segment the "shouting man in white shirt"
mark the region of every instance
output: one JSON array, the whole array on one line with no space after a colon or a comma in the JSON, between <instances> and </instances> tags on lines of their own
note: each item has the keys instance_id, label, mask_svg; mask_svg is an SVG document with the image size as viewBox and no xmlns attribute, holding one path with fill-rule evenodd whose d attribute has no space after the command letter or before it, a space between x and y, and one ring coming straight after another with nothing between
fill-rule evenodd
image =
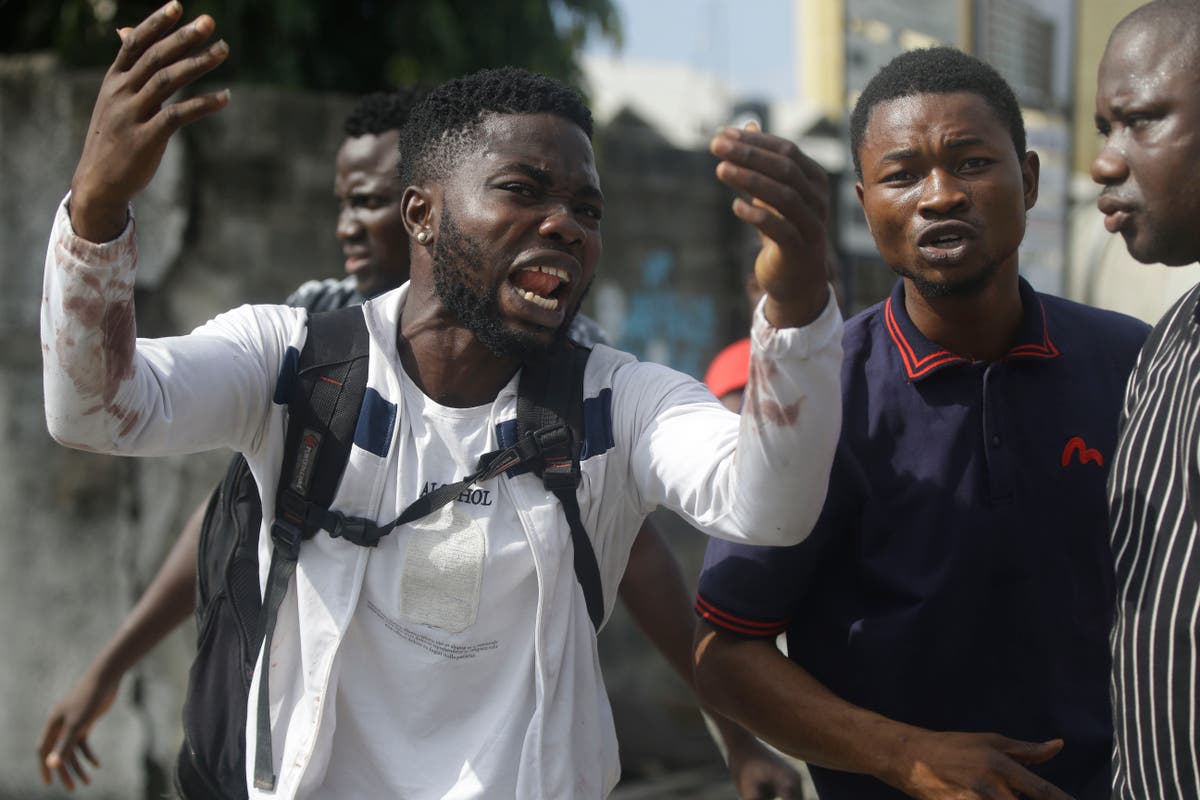
<instances>
[{"instance_id":1,"label":"shouting man in white shirt","mask_svg":"<svg viewBox=\"0 0 1200 800\"><path fill-rule=\"evenodd\" d=\"M572 538L562 507L535 474L490 477L425 518L398 527L372 548L320 533L305 544L254 674L246 732L247 792L251 798L442 797L599 798L610 792L620 774L614 733L597 660L595 629L574 571ZM367 389L348 463L331 508L386 524L426 491L469 475L517 415L517 385L524 366L568 345L564 333L598 267L604 202L590 141L592 116L577 94L552 80L513 68L478 73L440 86L415 111L402 136L403 215L412 240L411 281L361 306L370 344ZM840 317L825 278L826 177L795 145L754 130L725 130L712 141L718 178L741 194L732 210L763 236L755 275L767 293L755 314L749 387L740 419L691 378L600 345L592 351L582 381L586 440L575 497L598 567L606 618L641 519L658 505L668 506L710 536L775 546L803 540L820 510L839 427ZM105 78L71 189L56 218L47 259L42 324L47 421L53 437L67 445L111 453L155 455L228 446L244 454L258 480L265 513L260 538L261 583L268 585L275 489L280 480L288 406L278 399L309 333L307 311L283 307L241 307L180 338L136 340L132 296L136 252L130 202L152 177L171 134L227 105L227 92L204 94L164 106L170 96L220 64L228 50L222 42L197 51L215 29L207 15L173 31L183 9L173 1L123 36L123 46ZM265 708L253 702L266 681Z\"/></svg>"}]
</instances>

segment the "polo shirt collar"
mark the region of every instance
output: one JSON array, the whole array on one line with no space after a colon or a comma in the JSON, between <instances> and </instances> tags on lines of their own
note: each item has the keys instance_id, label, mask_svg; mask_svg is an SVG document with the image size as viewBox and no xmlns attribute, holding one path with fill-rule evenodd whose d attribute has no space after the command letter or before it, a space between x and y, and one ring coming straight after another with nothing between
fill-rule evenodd
<instances>
[{"instance_id":1,"label":"polo shirt collar","mask_svg":"<svg viewBox=\"0 0 1200 800\"><path fill-rule=\"evenodd\" d=\"M941 370L954 365L970 363L969 359L959 356L932 342L919 331L907 313L904 300L904 283L901 279L895 285L890 296L884 303L883 314L886 329L899 355L908 380L920 381ZM1050 338L1044 307L1036 292L1024 278L1019 278L1019 288L1023 309L1022 321L1014 344L1003 360L1036 358L1041 359L1055 358L1061 353Z\"/></svg>"}]
</instances>

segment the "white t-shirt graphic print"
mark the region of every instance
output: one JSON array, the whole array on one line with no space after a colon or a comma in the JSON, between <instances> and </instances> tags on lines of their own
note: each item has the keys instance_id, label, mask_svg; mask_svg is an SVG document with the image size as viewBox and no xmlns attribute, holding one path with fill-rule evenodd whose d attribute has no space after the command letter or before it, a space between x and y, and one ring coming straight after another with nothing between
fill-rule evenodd
<instances>
[{"instance_id":1,"label":"white t-shirt graphic print","mask_svg":"<svg viewBox=\"0 0 1200 800\"><path fill-rule=\"evenodd\" d=\"M386 796L417 800L477 798L488 797L515 796L521 745L534 708L534 618L527 610L537 607L537 581L533 559L516 511L497 488L503 477L476 486L425 518L397 529L370 553L362 591L348 631L339 649L332 752L323 782L313 796L325 800L379 796L379 786L387 787ZM495 410L492 405L463 409L441 406L426 397L403 376L404 406L393 445L400 453L391 460L382 507L400 512L417 497L472 472L480 455L495 447Z\"/></svg>"}]
</instances>

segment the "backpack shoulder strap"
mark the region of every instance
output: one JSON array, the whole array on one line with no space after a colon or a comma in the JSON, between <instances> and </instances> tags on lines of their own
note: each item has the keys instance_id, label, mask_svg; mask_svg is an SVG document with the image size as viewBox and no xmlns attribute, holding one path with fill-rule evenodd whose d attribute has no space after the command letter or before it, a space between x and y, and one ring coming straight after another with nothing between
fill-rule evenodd
<instances>
[{"instance_id":1,"label":"backpack shoulder strap","mask_svg":"<svg viewBox=\"0 0 1200 800\"><path fill-rule=\"evenodd\" d=\"M369 338L361 306L354 306L327 312L310 313L306 340L291 389L284 452L271 535L274 544L260 621L264 651L269 652L278 611L296 566L301 542L313 536L319 528L309 522L309 507L327 508L333 499L350 454L367 383ZM270 726L268 668L261 669L257 709L257 741L254 775L255 787L271 791L275 787Z\"/></svg>"},{"instance_id":2,"label":"backpack shoulder strap","mask_svg":"<svg viewBox=\"0 0 1200 800\"><path fill-rule=\"evenodd\" d=\"M572 537L574 570L582 590L589 616L595 629L599 630L604 614L603 591L598 564L591 541L582 522L576 491L581 480L580 457L584 441L583 418L583 377L591 350L569 341L553 351L546 359L528 363L524 366L518 389L518 441L530 433L537 438L542 460L532 462L534 472L542 478L545 488L555 494L562 505Z\"/></svg>"},{"instance_id":3,"label":"backpack shoulder strap","mask_svg":"<svg viewBox=\"0 0 1200 800\"><path fill-rule=\"evenodd\" d=\"M307 338L298 363L296 377L289 400L289 415L277 502L278 515L301 524L304 518L301 503L314 503L327 508L332 501L349 456L366 387L368 364L369 338L361 305L331 311L309 313ZM304 538L309 538L317 531L314 527Z\"/></svg>"}]
</instances>

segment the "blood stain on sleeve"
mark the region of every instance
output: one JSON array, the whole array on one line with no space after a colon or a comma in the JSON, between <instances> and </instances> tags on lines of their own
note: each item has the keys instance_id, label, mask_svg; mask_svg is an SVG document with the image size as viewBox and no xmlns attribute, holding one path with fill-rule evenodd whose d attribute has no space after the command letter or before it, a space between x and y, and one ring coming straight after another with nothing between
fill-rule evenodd
<instances>
[{"instance_id":1,"label":"blood stain on sleeve","mask_svg":"<svg viewBox=\"0 0 1200 800\"><path fill-rule=\"evenodd\" d=\"M778 364L772 360L752 359L751 365L751 369L761 380L772 379L779 374Z\"/></svg>"},{"instance_id":2,"label":"blood stain on sleeve","mask_svg":"<svg viewBox=\"0 0 1200 800\"><path fill-rule=\"evenodd\" d=\"M767 422L779 427L790 427L796 424L799 417L802 399L785 405L771 399L761 397L761 387L778 374L778 365L772 361L752 358L749 367L748 381L743 402L742 413L751 417L761 429Z\"/></svg>"},{"instance_id":3,"label":"blood stain on sleeve","mask_svg":"<svg viewBox=\"0 0 1200 800\"><path fill-rule=\"evenodd\" d=\"M104 365L97 348L88 348L98 352L90 352L81 358L70 352L76 347L73 334L80 332L75 326L59 327L56 332L55 352L59 353L59 361L65 374L73 383L77 392L84 397L92 397L102 394Z\"/></svg>"},{"instance_id":4,"label":"blood stain on sleeve","mask_svg":"<svg viewBox=\"0 0 1200 800\"><path fill-rule=\"evenodd\" d=\"M136 239L133 235L101 245L90 242L73 234L68 224L59 228L56 246L68 258L63 258L60 254L57 260L61 265L68 265L74 262L94 262L101 259L109 262L136 261L137 257Z\"/></svg>"},{"instance_id":5,"label":"blood stain on sleeve","mask_svg":"<svg viewBox=\"0 0 1200 800\"><path fill-rule=\"evenodd\" d=\"M789 427L795 425L798 419L801 403L800 399L790 404L782 405L774 401L767 400L760 402L760 412L766 420L780 427Z\"/></svg>"},{"instance_id":6,"label":"blood stain on sleeve","mask_svg":"<svg viewBox=\"0 0 1200 800\"><path fill-rule=\"evenodd\" d=\"M773 400L761 398L756 387L751 385L747 392L743 403L742 414L750 416L760 429L767 423L780 427L790 427L796 424L798 419L802 401L798 400L785 406Z\"/></svg>"},{"instance_id":7,"label":"blood stain on sleeve","mask_svg":"<svg viewBox=\"0 0 1200 800\"><path fill-rule=\"evenodd\" d=\"M88 297L81 294L73 294L64 298L63 305L64 310L72 317L77 320L82 327L89 329L97 327L105 315L105 303L100 296Z\"/></svg>"},{"instance_id":8,"label":"blood stain on sleeve","mask_svg":"<svg viewBox=\"0 0 1200 800\"><path fill-rule=\"evenodd\" d=\"M62 355L63 368L82 396L100 395L105 405L111 404L122 382L132 377L135 371L134 353L136 342L135 314L132 300L123 300L106 304L102 296L91 296L90 292L70 295L63 300L63 307L68 317L73 318L70 323L57 329L55 349ZM87 344L88 353L72 352L78 349L76 334L98 332L99 345Z\"/></svg>"},{"instance_id":9,"label":"blood stain on sleeve","mask_svg":"<svg viewBox=\"0 0 1200 800\"><path fill-rule=\"evenodd\" d=\"M121 383L134 376L135 370L134 354L136 344L135 335L136 327L133 300L124 300L110 304L104 316L103 323L103 346L106 352L105 366L106 370L103 396L106 403L111 403Z\"/></svg>"},{"instance_id":10,"label":"blood stain on sleeve","mask_svg":"<svg viewBox=\"0 0 1200 800\"><path fill-rule=\"evenodd\" d=\"M123 423L118 431L118 437L122 438L126 436L132 431L139 421L141 416L141 412L136 410L132 410L114 403L107 406L106 410L111 417Z\"/></svg>"},{"instance_id":11,"label":"blood stain on sleeve","mask_svg":"<svg viewBox=\"0 0 1200 800\"><path fill-rule=\"evenodd\" d=\"M96 275L80 270L76 270L79 280L84 284L92 288L98 293L102 291L102 285L100 280Z\"/></svg>"},{"instance_id":12,"label":"blood stain on sleeve","mask_svg":"<svg viewBox=\"0 0 1200 800\"><path fill-rule=\"evenodd\" d=\"M133 236L124 237L113 245L98 246L72 235L68 226L61 226L56 243L56 257L62 273L62 307L64 319L57 331L54 346L65 374L73 383L81 397L100 397L101 403L90 406L83 414L90 415L103 411L122 423L119 435L127 435L137 424L141 413L114 404L120 385L135 374L136 325L132 298L133 278L129 271L100 269L88 265L102 261L115 264L122 262L136 263L137 255L136 241Z\"/></svg>"}]
</instances>

